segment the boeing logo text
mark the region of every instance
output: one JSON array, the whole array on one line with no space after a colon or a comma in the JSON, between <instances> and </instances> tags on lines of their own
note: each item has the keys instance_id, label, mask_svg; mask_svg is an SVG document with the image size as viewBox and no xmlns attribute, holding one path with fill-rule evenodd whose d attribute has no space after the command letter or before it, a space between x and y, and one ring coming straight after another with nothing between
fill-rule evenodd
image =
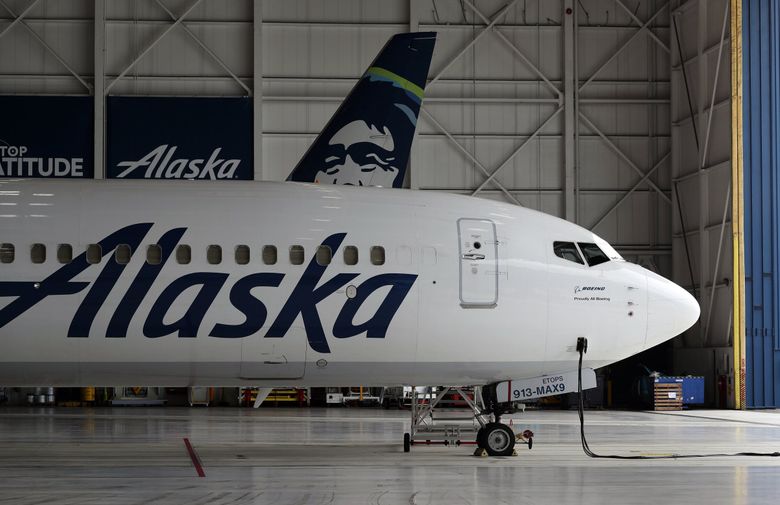
<instances>
[{"instance_id":1,"label":"boeing logo text","mask_svg":"<svg viewBox=\"0 0 780 505\"><path fill-rule=\"evenodd\" d=\"M604 286L576 286L574 289L574 294L579 293L585 291L605 291L606 287Z\"/></svg>"}]
</instances>

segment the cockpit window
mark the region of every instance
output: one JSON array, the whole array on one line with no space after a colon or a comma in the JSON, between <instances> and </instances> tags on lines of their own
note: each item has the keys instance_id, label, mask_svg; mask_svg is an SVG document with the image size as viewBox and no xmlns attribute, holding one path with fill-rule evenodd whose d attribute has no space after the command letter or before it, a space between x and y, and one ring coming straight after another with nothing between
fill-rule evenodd
<instances>
[{"instance_id":1,"label":"cockpit window","mask_svg":"<svg viewBox=\"0 0 780 505\"><path fill-rule=\"evenodd\" d=\"M610 261L609 257L594 243L580 243L578 244L589 266L595 266Z\"/></svg>"},{"instance_id":2,"label":"cockpit window","mask_svg":"<svg viewBox=\"0 0 780 505\"><path fill-rule=\"evenodd\" d=\"M570 242L555 241L553 245L555 255L561 258L580 264L584 264L584 263L574 243Z\"/></svg>"}]
</instances>

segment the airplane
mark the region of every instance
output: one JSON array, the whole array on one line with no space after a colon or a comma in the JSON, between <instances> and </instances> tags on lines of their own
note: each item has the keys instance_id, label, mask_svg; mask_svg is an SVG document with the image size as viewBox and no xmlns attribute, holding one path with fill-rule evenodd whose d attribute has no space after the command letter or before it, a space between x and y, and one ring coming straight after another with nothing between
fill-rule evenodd
<instances>
[{"instance_id":1,"label":"airplane","mask_svg":"<svg viewBox=\"0 0 780 505\"><path fill-rule=\"evenodd\" d=\"M621 257L605 240L577 225L546 214L506 203L464 196L375 187L365 181L345 180L361 188L325 183L206 181L190 184L173 181L47 180L9 179L0 181L0 382L5 386L78 386L122 383L143 386L294 386L479 385L494 395L499 383L571 372L578 365L577 338L587 337L590 346L582 366L592 371L671 339L695 324L700 312L695 298L680 286ZM484 413L496 416L478 438L491 454L506 454L489 447L490 434L507 428L499 422L505 404L491 400ZM325 135L322 141L349 151L347 142ZM389 128L374 124L375 134L388 143ZM373 168L395 173L385 159Z\"/></svg>"}]
</instances>

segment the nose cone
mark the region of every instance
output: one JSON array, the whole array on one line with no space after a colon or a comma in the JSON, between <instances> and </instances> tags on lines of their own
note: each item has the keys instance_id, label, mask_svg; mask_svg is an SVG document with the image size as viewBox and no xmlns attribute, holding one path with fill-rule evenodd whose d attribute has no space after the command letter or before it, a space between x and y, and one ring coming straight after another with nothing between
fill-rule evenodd
<instances>
[{"instance_id":1,"label":"nose cone","mask_svg":"<svg viewBox=\"0 0 780 505\"><path fill-rule=\"evenodd\" d=\"M700 316L700 308L695 298L681 287L665 278L648 271L648 313L646 347L654 346L679 335L694 325Z\"/></svg>"}]
</instances>

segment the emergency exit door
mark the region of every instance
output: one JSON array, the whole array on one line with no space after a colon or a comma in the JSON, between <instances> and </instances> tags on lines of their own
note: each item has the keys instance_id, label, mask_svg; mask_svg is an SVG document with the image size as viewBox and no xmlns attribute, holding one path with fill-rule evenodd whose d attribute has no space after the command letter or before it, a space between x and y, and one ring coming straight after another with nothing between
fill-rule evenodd
<instances>
[{"instance_id":1,"label":"emergency exit door","mask_svg":"<svg viewBox=\"0 0 780 505\"><path fill-rule=\"evenodd\" d=\"M491 221L486 219L463 218L458 220L460 276L460 302L463 307L492 307L496 305L498 300L498 255L495 224Z\"/></svg>"}]
</instances>

